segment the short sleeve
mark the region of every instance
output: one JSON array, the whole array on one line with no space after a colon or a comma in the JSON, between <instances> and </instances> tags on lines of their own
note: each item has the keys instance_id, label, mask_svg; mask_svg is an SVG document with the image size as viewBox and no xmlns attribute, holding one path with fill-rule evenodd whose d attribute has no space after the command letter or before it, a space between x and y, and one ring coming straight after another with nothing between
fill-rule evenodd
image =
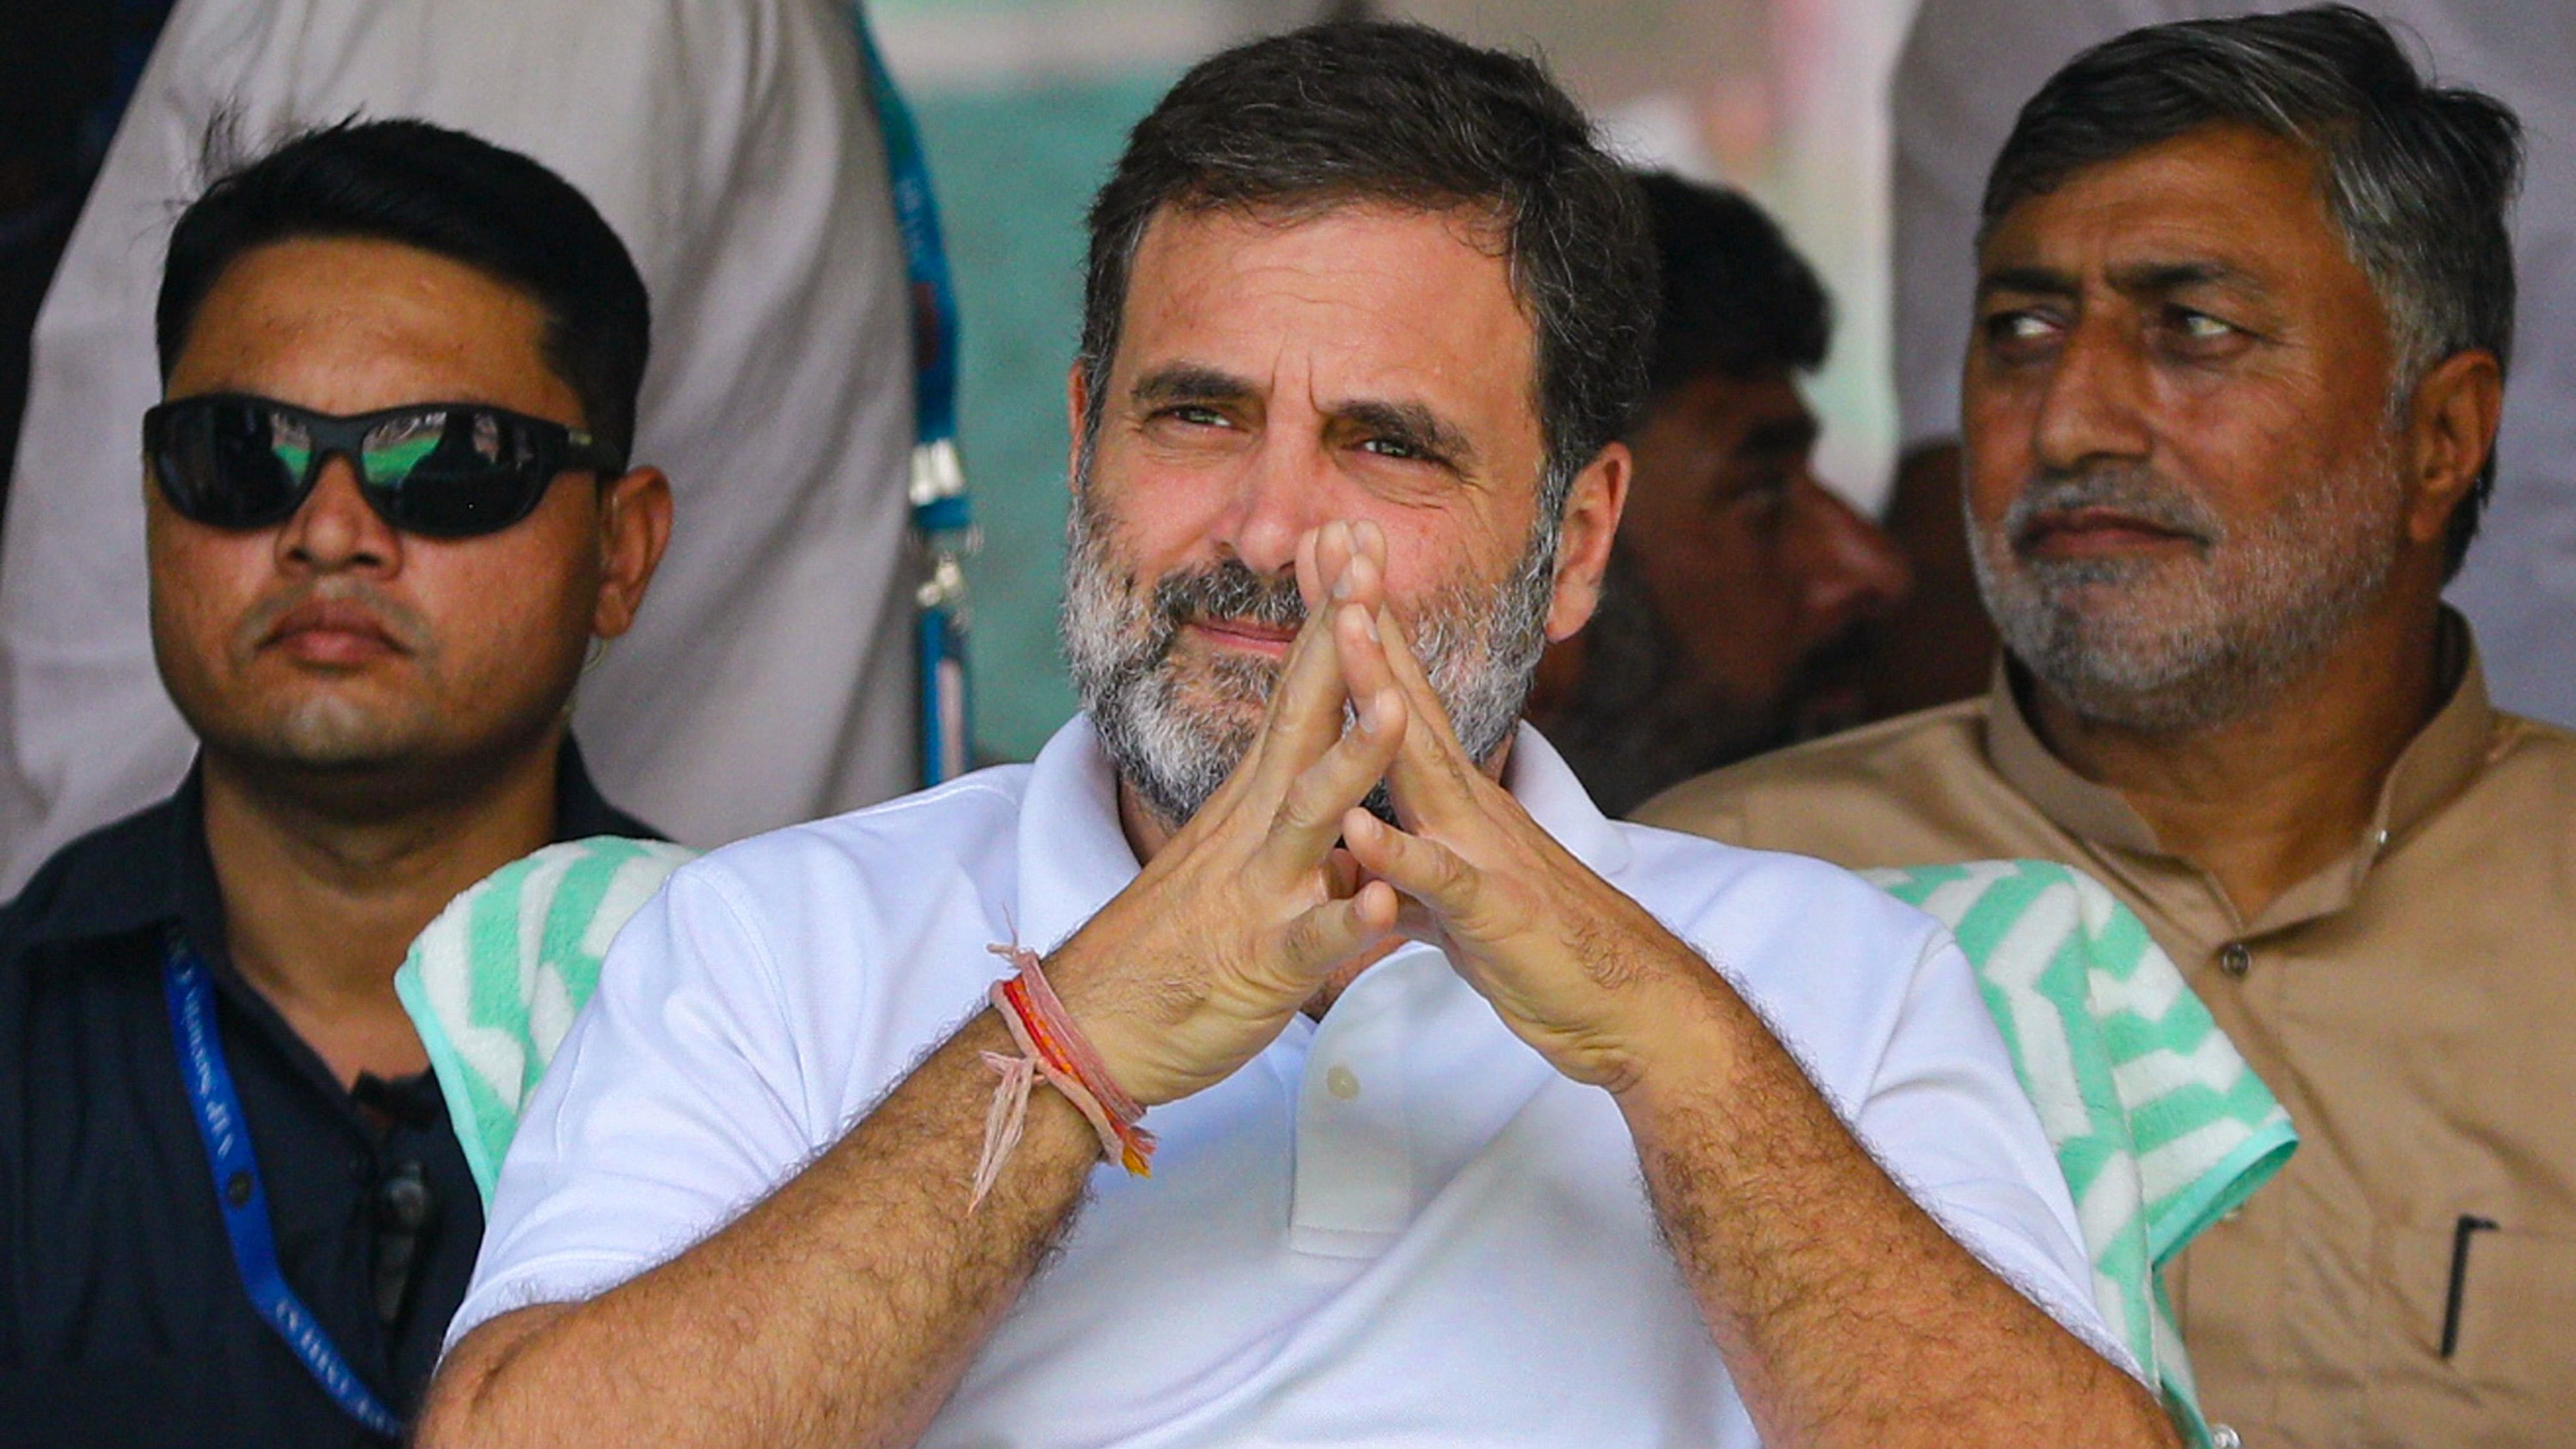
<instances>
[{"instance_id":1,"label":"short sleeve","mask_svg":"<svg viewBox=\"0 0 2576 1449\"><path fill-rule=\"evenodd\" d=\"M2005 1042L1982 1000L1967 962L1946 932L1934 930L1914 968L1903 1005L1856 1121L1856 1132L1890 1174L1965 1247L2070 1331L2134 1377L2141 1371L2100 1314L2070 1194L2032 1103L2014 1078Z\"/></svg>"},{"instance_id":2,"label":"short sleeve","mask_svg":"<svg viewBox=\"0 0 2576 1449\"><path fill-rule=\"evenodd\" d=\"M671 1257L737 1216L809 1157L818 1136L802 1083L798 1047L781 1006L772 957L716 874L691 868L678 873L624 928L609 952L593 1002L578 1018L530 1100L499 1177L474 1280L449 1332L450 1345L486 1320L525 1305L588 1299Z\"/></svg>"}]
</instances>

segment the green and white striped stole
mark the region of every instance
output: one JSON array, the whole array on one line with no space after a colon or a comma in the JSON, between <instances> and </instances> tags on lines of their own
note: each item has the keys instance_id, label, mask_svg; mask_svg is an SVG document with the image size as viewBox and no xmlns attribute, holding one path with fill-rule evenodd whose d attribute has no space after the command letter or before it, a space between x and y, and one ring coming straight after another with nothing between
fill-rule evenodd
<instances>
[{"instance_id":1,"label":"green and white striped stole","mask_svg":"<svg viewBox=\"0 0 2576 1449\"><path fill-rule=\"evenodd\" d=\"M670 843L598 836L549 846L500 869L456 898L414 942L395 978L396 991L426 1047L466 1158L487 1207L519 1114L580 1008L593 994L604 957L617 932L678 866L698 853Z\"/></svg>"},{"instance_id":2,"label":"green and white striped stole","mask_svg":"<svg viewBox=\"0 0 2576 1449\"><path fill-rule=\"evenodd\" d=\"M1949 926L1972 967L2070 1187L2103 1314L2163 1393L2171 1415L2193 1444L2207 1449L2210 1436L2160 1272L2183 1247L2277 1173L2298 1143L2286 1113L2229 1041L2133 912L2090 876L2060 864L2034 861L1987 861L1860 874Z\"/></svg>"}]
</instances>

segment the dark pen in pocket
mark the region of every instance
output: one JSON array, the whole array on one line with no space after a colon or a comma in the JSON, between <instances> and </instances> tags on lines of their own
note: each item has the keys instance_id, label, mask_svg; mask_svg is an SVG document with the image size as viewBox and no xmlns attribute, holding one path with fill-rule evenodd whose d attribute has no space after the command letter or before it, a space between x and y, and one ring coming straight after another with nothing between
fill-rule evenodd
<instances>
[{"instance_id":1,"label":"dark pen in pocket","mask_svg":"<svg viewBox=\"0 0 2576 1449\"><path fill-rule=\"evenodd\" d=\"M2461 1214L2455 1224L2445 1309L2439 1349L2440 1357L2447 1361L2453 1356L2458 1344L2468 1258L2471 1239L2476 1232L2496 1229L2498 1225L2494 1220L2470 1214Z\"/></svg>"}]
</instances>

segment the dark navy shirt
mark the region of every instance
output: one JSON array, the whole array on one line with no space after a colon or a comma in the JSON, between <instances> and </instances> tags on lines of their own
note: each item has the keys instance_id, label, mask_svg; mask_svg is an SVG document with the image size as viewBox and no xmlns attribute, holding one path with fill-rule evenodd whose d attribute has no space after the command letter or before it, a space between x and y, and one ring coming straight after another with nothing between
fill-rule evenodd
<instances>
[{"instance_id":1,"label":"dark navy shirt","mask_svg":"<svg viewBox=\"0 0 2576 1449\"><path fill-rule=\"evenodd\" d=\"M252 1308L231 1253L180 1066L163 988L164 939L174 927L205 960L217 985L219 1028L265 1185L283 1276L378 1397L407 1419L435 1362L443 1332L466 1287L483 1228L478 1193L430 1076L347 1088L228 960L220 898L205 841L195 772L172 799L64 847L0 913L0 1445L375 1446L385 1443L348 1418ZM568 741L559 764L556 839L656 833L601 800Z\"/></svg>"}]
</instances>

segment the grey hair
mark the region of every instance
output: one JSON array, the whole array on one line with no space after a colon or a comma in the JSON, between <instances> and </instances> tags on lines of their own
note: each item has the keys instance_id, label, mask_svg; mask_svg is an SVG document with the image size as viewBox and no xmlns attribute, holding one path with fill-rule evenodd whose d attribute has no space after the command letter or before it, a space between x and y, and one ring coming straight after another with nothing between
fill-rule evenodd
<instances>
[{"instance_id":1,"label":"grey hair","mask_svg":"<svg viewBox=\"0 0 2576 1449\"><path fill-rule=\"evenodd\" d=\"M2474 90L2436 87L2417 68L2385 24L2339 3L2274 14L2172 23L2135 30L2077 55L2024 106L1991 171L1981 206L1980 242L2010 210L2091 168L2214 124L2243 124L2293 142L2315 155L2328 214L2383 305L2397 362L2391 406L2400 408L2433 366L2462 351L2488 351L2501 369L2510 365L2516 285L2508 216L2521 174L2522 127L2510 108ZM2446 576L2459 570L2492 488L2496 464L2491 451L2469 496L2453 512L2446 541Z\"/></svg>"}]
</instances>

